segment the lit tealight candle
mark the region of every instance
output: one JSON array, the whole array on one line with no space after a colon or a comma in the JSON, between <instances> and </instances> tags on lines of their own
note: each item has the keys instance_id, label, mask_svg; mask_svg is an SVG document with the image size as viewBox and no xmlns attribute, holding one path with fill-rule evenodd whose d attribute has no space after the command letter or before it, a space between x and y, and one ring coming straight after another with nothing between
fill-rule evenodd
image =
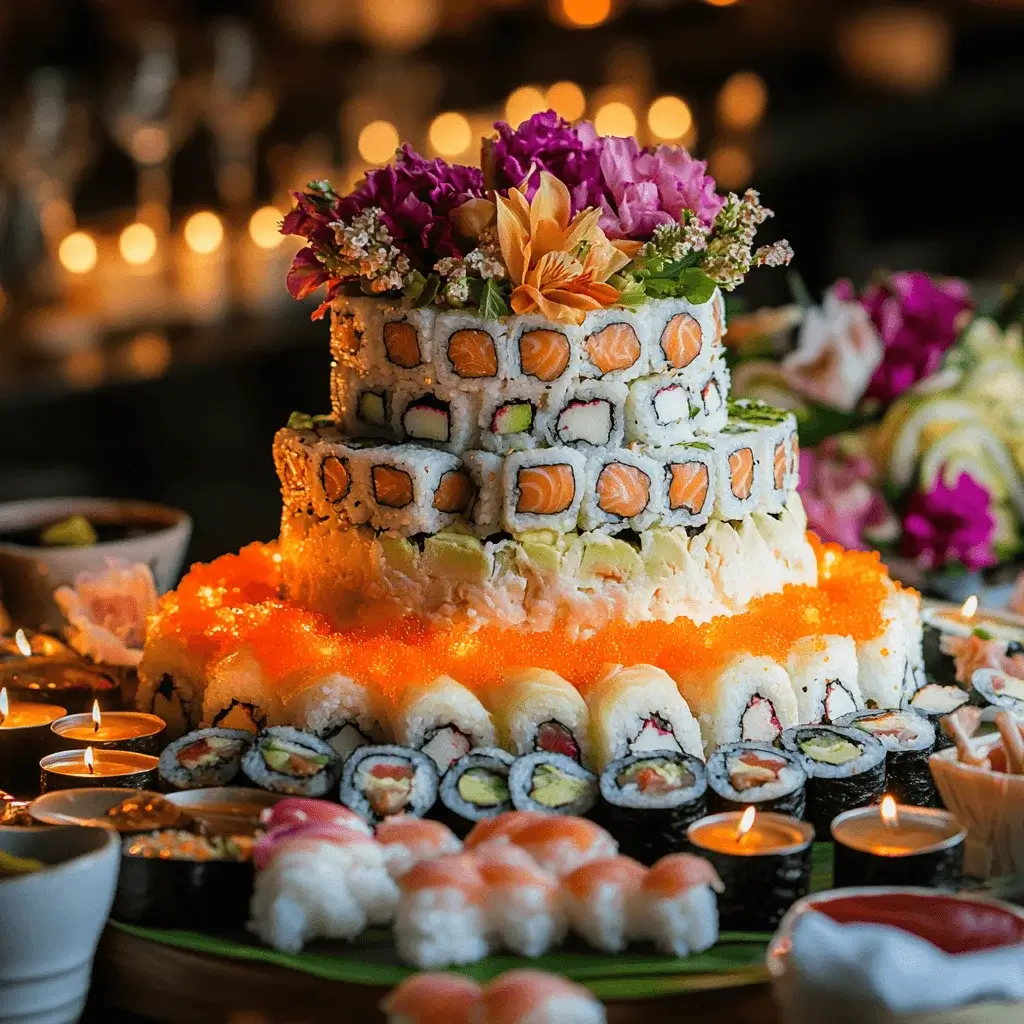
<instances>
[{"instance_id":1,"label":"lit tealight candle","mask_svg":"<svg viewBox=\"0 0 1024 1024\"><path fill-rule=\"evenodd\" d=\"M940 887L952 885L961 878L963 866L963 844L967 834L953 815L946 811L898 805L888 794L879 806L859 808L843 813L833 820L831 830L835 843L834 886L914 885Z\"/></svg>"},{"instance_id":2,"label":"lit tealight candle","mask_svg":"<svg viewBox=\"0 0 1024 1024\"><path fill-rule=\"evenodd\" d=\"M159 752L167 724L156 715L134 712L102 712L98 703L94 701L91 713L70 715L55 721L51 727L54 739L53 748L59 750L79 748L89 746L101 749L115 748L143 753L155 754Z\"/></svg>"},{"instance_id":3,"label":"lit tealight candle","mask_svg":"<svg viewBox=\"0 0 1024 1024\"><path fill-rule=\"evenodd\" d=\"M5 687L0 689L0 788L21 795L28 795L34 792L38 782L38 765L40 757L49 750L49 729L52 723L64 715L64 708L33 702L12 701Z\"/></svg>"},{"instance_id":4,"label":"lit tealight candle","mask_svg":"<svg viewBox=\"0 0 1024 1024\"><path fill-rule=\"evenodd\" d=\"M61 751L44 757L39 763L42 793L63 789L105 786L124 788L151 789L157 785L157 757L131 751L94 749L90 746L83 749Z\"/></svg>"},{"instance_id":5,"label":"lit tealight candle","mask_svg":"<svg viewBox=\"0 0 1024 1024\"><path fill-rule=\"evenodd\" d=\"M751 806L740 812L727 812L703 818L691 825L687 833L690 846L714 865L725 885L725 891L718 902L722 929L772 931L791 904L809 892L813 827L793 817L770 812L758 812Z\"/></svg>"}]
</instances>

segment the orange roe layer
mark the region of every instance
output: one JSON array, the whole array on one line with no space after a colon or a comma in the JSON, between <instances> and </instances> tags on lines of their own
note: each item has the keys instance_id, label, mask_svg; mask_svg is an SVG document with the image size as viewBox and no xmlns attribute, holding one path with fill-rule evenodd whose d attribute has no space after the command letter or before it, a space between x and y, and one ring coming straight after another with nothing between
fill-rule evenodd
<instances>
[{"instance_id":1,"label":"orange roe layer","mask_svg":"<svg viewBox=\"0 0 1024 1024\"><path fill-rule=\"evenodd\" d=\"M583 690L597 677L605 664L655 663L691 690L710 680L739 652L784 661L794 643L807 635L840 634L861 642L878 637L887 626L882 608L888 595L887 572L877 553L847 551L836 545L823 545L810 535L820 568L818 586L790 585L781 592L754 599L743 614L718 617L700 626L688 619L609 625L586 639L572 639L563 627L540 633L489 626L477 629L458 623L440 626L412 617L377 626L335 630L322 616L287 602L272 600L228 612L205 603L202 587L177 591L177 615L167 609L166 616L178 620L183 635L187 624L200 626L201 644L226 652L245 642L251 646L269 678L283 685L283 700L315 676L337 671L376 687L393 699L408 684L421 683L445 672L471 688L493 682L507 667L530 666L554 670Z\"/></svg>"}]
</instances>

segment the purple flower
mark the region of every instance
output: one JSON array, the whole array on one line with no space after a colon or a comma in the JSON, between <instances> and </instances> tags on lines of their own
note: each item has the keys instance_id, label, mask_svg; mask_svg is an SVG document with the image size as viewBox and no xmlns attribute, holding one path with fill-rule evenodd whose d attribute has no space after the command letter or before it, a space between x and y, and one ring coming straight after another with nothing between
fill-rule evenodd
<instances>
[{"instance_id":1,"label":"purple flower","mask_svg":"<svg viewBox=\"0 0 1024 1024\"><path fill-rule=\"evenodd\" d=\"M972 307L968 286L958 279L937 279L919 271L893 273L884 282L869 289L860 299L885 345L884 358L873 374L866 395L887 405L918 381L934 373L940 366L943 355L954 343L962 324L963 314ZM836 284L836 294L842 299L853 299L853 288L847 280Z\"/></svg>"},{"instance_id":2,"label":"purple flower","mask_svg":"<svg viewBox=\"0 0 1024 1024\"><path fill-rule=\"evenodd\" d=\"M601 152L600 165L605 187L600 225L608 237L648 240L658 225L679 222L684 211L691 210L705 227L710 227L726 200L717 194L715 180L706 174L707 162L695 160L684 148L662 145L655 149L640 149L633 138L604 137L600 140Z\"/></svg>"},{"instance_id":3,"label":"purple flower","mask_svg":"<svg viewBox=\"0 0 1024 1024\"><path fill-rule=\"evenodd\" d=\"M998 560L991 546L996 530L996 519L991 510L991 496L987 490L966 473L960 474L954 487L950 488L943 482L941 472L930 492L916 492L911 498L903 522L902 554L915 559L926 568L935 568L957 560L973 572L996 564Z\"/></svg>"}]
</instances>

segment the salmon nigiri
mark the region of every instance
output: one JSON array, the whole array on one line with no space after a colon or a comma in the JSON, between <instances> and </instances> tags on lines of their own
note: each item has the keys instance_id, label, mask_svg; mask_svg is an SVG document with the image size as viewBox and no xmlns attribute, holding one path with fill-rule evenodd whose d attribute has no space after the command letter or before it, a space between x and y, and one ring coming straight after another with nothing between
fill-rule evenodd
<instances>
[{"instance_id":1,"label":"salmon nigiri","mask_svg":"<svg viewBox=\"0 0 1024 1024\"><path fill-rule=\"evenodd\" d=\"M713 865L705 859L687 854L671 854L662 858L647 871L637 896L636 911L636 928L639 936L651 939L659 950L678 956L683 956L709 948L718 940L718 914L715 893L720 893L725 889Z\"/></svg>"},{"instance_id":2,"label":"salmon nigiri","mask_svg":"<svg viewBox=\"0 0 1024 1024\"><path fill-rule=\"evenodd\" d=\"M612 953L622 952L626 947L633 929L634 904L648 869L637 861L627 856L616 856L591 861L579 867L563 879L564 892L572 930L596 949Z\"/></svg>"},{"instance_id":3,"label":"salmon nigiri","mask_svg":"<svg viewBox=\"0 0 1024 1024\"><path fill-rule=\"evenodd\" d=\"M604 1024L606 1016L603 1006L590 992L560 976L534 970L511 970L500 976L485 987L481 1001L476 1009L475 1024Z\"/></svg>"},{"instance_id":4,"label":"salmon nigiri","mask_svg":"<svg viewBox=\"0 0 1024 1024\"><path fill-rule=\"evenodd\" d=\"M513 841L528 852L540 866L562 878L584 863L603 857L614 856L618 851L616 842L606 830L586 819L569 816L550 816L528 825L516 833Z\"/></svg>"},{"instance_id":5,"label":"salmon nigiri","mask_svg":"<svg viewBox=\"0 0 1024 1024\"><path fill-rule=\"evenodd\" d=\"M491 932L502 949L528 957L539 956L561 943L568 930L558 882L555 876L535 864L526 852L509 844L502 844L496 848L497 856L486 855L496 847L493 842L479 848L485 855L479 861L479 869L487 888ZM501 851L514 851L525 859L517 860L502 855Z\"/></svg>"},{"instance_id":6,"label":"salmon nigiri","mask_svg":"<svg viewBox=\"0 0 1024 1024\"><path fill-rule=\"evenodd\" d=\"M524 811L506 811L491 818L482 820L476 823L465 838L464 845L466 850L472 850L483 843L495 840L506 842L513 841L518 831L537 821L543 820L548 816L540 812Z\"/></svg>"},{"instance_id":7,"label":"salmon nigiri","mask_svg":"<svg viewBox=\"0 0 1024 1024\"><path fill-rule=\"evenodd\" d=\"M402 815L388 817L377 826L376 838L384 847L389 870L393 877L399 878L419 862L436 858L446 854L459 853L463 845L450 829L441 822Z\"/></svg>"},{"instance_id":8,"label":"salmon nigiri","mask_svg":"<svg viewBox=\"0 0 1024 1024\"><path fill-rule=\"evenodd\" d=\"M384 998L379 1007L387 1016L388 1024L470 1024L472 1011L481 1002L482 990L479 984L464 976L452 973L421 973L408 978Z\"/></svg>"}]
</instances>

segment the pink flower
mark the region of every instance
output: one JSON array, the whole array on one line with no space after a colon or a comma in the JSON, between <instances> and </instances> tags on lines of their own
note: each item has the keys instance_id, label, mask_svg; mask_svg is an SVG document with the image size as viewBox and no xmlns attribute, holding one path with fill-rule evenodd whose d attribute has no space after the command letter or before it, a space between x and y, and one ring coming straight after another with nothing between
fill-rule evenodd
<instances>
[{"instance_id":1,"label":"pink flower","mask_svg":"<svg viewBox=\"0 0 1024 1024\"><path fill-rule=\"evenodd\" d=\"M898 534L898 521L875 484L875 467L865 455L844 453L837 438L830 438L812 450L805 450L801 453L799 490L811 529L825 542L835 542L852 549L866 549L895 538Z\"/></svg>"}]
</instances>

